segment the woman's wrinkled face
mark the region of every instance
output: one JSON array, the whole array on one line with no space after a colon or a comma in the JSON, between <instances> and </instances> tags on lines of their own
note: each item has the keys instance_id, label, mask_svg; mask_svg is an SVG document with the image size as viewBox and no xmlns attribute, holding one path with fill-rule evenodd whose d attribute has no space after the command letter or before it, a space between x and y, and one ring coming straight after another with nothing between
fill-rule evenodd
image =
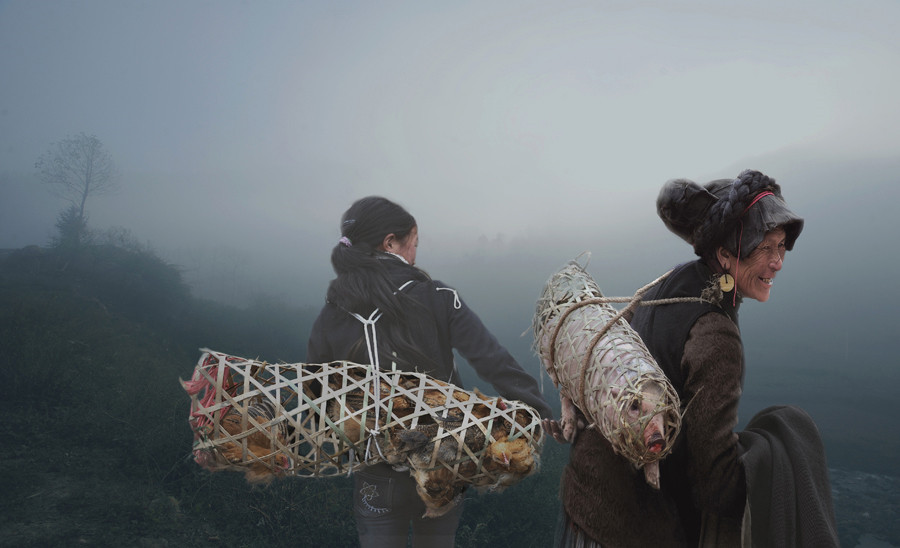
<instances>
[{"instance_id":1,"label":"woman's wrinkled face","mask_svg":"<svg viewBox=\"0 0 900 548\"><path fill-rule=\"evenodd\" d=\"M776 274L782 269L786 251L786 234L784 229L779 227L767 232L763 240L747 258L736 261L732 257L732 262L727 270L735 279L737 290L745 297L765 303L769 298Z\"/></svg>"}]
</instances>

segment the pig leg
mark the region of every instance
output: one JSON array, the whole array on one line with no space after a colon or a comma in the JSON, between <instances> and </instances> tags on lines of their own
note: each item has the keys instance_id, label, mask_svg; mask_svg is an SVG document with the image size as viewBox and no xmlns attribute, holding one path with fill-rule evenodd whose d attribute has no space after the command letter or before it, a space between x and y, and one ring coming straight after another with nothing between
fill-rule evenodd
<instances>
[{"instance_id":1,"label":"pig leg","mask_svg":"<svg viewBox=\"0 0 900 548\"><path fill-rule=\"evenodd\" d=\"M651 453L658 454L666 449L665 428L664 417L662 413L656 413L645 427L643 434L644 447ZM643 412L650 413L657 410L661 391L655 383L648 386L643 403ZM659 461L655 461L644 466L644 473L647 483L656 489L660 489L660 476Z\"/></svg>"},{"instance_id":2,"label":"pig leg","mask_svg":"<svg viewBox=\"0 0 900 548\"><path fill-rule=\"evenodd\" d=\"M644 466L643 468L646 482L655 489L660 490L660 477L659 462L655 461Z\"/></svg>"},{"instance_id":3,"label":"pig leg","mask_svg":"<svg viewBox=\"0 0 900 548\"><path fill-rule=\"evenodd\" d=\"M563 429L563 436L567 442L573 442L577 433L577 410L572 400L566 396L561 395L561 418L560 422Z\"/></svg>"}]
</instances>

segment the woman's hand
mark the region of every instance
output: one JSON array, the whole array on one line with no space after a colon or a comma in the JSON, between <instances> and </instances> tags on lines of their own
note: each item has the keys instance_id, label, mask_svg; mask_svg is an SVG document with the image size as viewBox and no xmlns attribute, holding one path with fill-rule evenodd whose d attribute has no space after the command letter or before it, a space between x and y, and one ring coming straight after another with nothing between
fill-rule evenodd
<instances>
[{"instance_id":1,"label":"woman's hand","mask_svg":"<svg viewBox=\"0 0 900 548\"><path fill-rule=\"evenodd\" d=\"M562 426L559 421L552 419L543 419L541 424L544 432L548 434L559 443L568 443L569 440L566 440L564 435Z\"/></svg>"}]
</instances>

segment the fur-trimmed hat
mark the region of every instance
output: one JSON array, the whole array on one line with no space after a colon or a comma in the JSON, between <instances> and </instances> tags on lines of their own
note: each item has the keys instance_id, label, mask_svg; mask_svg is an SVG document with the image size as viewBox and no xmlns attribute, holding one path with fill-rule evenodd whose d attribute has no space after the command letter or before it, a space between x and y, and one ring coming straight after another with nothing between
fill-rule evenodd
<instances>
[{"instance_id":1,"label":"fur-trimmed hat","mask_svg":"<svg viewBox=\"0 0 900 548\"><path fill-rule=\"evenodd\" d=\"M780 186L772 178L754 170L745 170L735 179L717 179L702 186L687 179L675 179L667 181L661 190L657 200L657 212L667 227L691 245L698 256L711 256L720 245L736 256L740 249L741 258L746 258L760 243L767 232L781 226L786 232L786 249L791 250L803 227L804 221L788 208L782 195Z\"/></svg>"}]
</instances>

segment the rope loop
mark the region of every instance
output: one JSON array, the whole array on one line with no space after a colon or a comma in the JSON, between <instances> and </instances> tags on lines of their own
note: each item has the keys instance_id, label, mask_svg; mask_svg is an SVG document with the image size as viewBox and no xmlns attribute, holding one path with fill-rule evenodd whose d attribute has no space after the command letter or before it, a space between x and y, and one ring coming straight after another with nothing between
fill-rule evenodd
<instances>
[{"instance_id":1,"label":"rope loop","mask_svg":"<svg viewBox=\"0 0 900 548\"><path fill-rule=\"evenodd\" d=\"M640 466L657 461L671 450L671 443L679 430L681 421L677 394L654 360L640 337L624 319L639 306L654 306L683 302L706 302L701 298L689 297L669 299L645 300L645 295L671 275L671 270L637 290L632 297L604 297L599 288L579 263L573 261L549 279L537 306L534 321L535 347L547 372L563 394L582 410L592 426L599 429L617 452ZM637 435L661 412L666 425L665 434L667 451L653 453ZM645 382L655 382L661 390L658 396L652 396L653 410L643 410L637 423L626 417L629 412L624 406L643 394ZM627 304L620 311L608 304L614 302Z\"/></svg>"},{"instance_id":2,"label":"rope loop","mask_svg":"<svg viewBox=\"0 0 900 548\"><path fill-rule=\"evenodd\" d=\"M367 383L371 390L375 407L374 428L370 429L365 426L365 420L361 425L369 433L364 459L367 462L374 457L371 448L374 439L380 434L380 411L383 401L381 394L381 373L378 349L376 323L383 315L377 307L367 319L356 313L349 313L363 324L369 361L369 366L367 370ZM375 447L380 457L385 460L380 444L375 440ZM414 282L414 280L408 280L397 289L401 291Z\"/></svg>"},{"instance_id":3,"label":"rope loop","mask_svg":"<svg viewBox=\"0 0 900 548\"><path fill-rule=\"evenodd\" d=\"M457 290L447 287L436 287L436 291L446 290L447 291L451 291L454 295L454 303L453 305L456 310L459 310L461 307L461 301L458 294Z\"/></svg>"}]
</instances>

